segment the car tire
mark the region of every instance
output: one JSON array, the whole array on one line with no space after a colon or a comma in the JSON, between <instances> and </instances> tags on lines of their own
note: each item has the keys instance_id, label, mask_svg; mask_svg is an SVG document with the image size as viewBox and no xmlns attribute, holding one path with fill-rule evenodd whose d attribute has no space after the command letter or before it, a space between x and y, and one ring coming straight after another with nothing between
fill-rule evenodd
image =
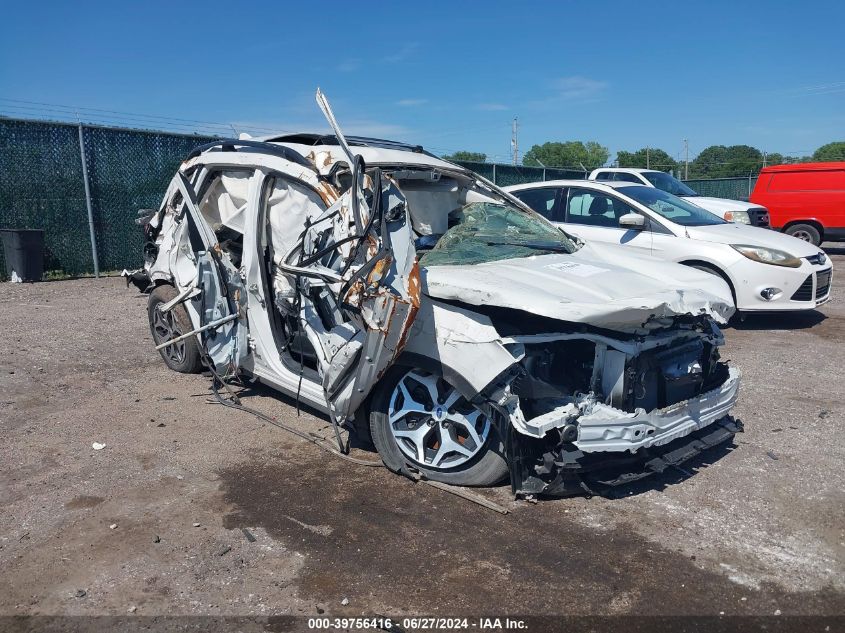
<instances>
[{"instance_id":1,"label":"car tire","mask_svg":"<svg viewBox=\"0 0 845 633\"><path fill-rule=\"evenodd\" d=\"M816 246L820 246L821 242L821 235L818 229L814 226L810 224L793 224L786 228L784 232L789 235L810 243Z\"/></svg>"},{"instance_id":2,"label":"car tire","mask_svg":"<svg viewBox=\"0 0 845 633\"><path fill-rule=\"evenodd\" d=\"M159 306L175 298L178 293L172 285L160 285L151 292L148 304L148 316L151 334L156 346L166 341L188 332L194 329L184 304L178 304L167 313L161 313ZM159 352L168 368L181 373L196 373L201 369L202 365L199 347L196 337L192 336L174 345L162 348Z\"/></svg>"},{"instance_id":3,"label":"car tire","mask_svg":"<svg viewBox=\"0 0 845 633\"><path fill-rule=\"evenodd\" d=\"M461 486L489 486L501 481L508 471L503 444L493 424L463 398L440 375L405 366L394 366L386 374L374 391L370 413L370 429L373 442L386 466L393 471L400 471L405 464L418 471L430 480ZM391 423L391 415L399 415L395 407L404 397L400 384L404 385L405 393L411 393L418 377L426 381L429 388L433 382L448 404L453 397L458 397L449 409L433 405L427 413L415 400L411 416L400 417ZM412 417L425 421L418 424L420 433L427 433L427 438L415 443L407 437L397 437L396 433L409 434L408 425L418 426ZM425 441L430 445L425 452L422 460L409 456ZM475 437L484 440L477 444L473 440L466 422L474 419ZM470 455L446 451L447 447L455 446L455 441ZM437 446L443 446L443 462L434 465L441 452Z\"/></svg>"}]
</instances>

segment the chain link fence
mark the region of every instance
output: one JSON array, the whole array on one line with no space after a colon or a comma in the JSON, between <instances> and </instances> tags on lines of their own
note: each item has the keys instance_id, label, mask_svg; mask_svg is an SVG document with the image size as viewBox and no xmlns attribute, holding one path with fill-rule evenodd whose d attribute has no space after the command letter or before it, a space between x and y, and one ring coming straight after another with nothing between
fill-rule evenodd
<instances>
[{"instance_id":1,"label":"chain link fence","mask_svg":"<svg viewBox=\"0 0 845 633\"><path fill-rule=\"evenodd\" d=\"M704 196L746 201L749 199L757 180L757 174L748 177L704 179L683 181L689 186L696 191L699 195Z\"/></svg>"},{"instance_id":2,"label":"chain link fence","mask_svg":"<svg viewBox=\"0 0 845 633\"><path fill-rule=\"evenodd\" d=\"M100 271L110 271L140 265L143 237L134 220L138 209L157 207L169 181L188 152L213 137L94 126L0 118L0 228L37 228L45 230L45 269L48 274L80 275L94 272L80 145L80 127L91 197L93 224ZM0 277L7 278L4 260L0 256Z\"/></svg>"},{"instance_id":3,"label":"chain link fence","mask_svg":"<svg viewBox=\"0 0 845 633\"><path fill-rule=\"evenodd\" d=\"M500 186L506 186L541 181L564 179L586 179L587 173L581 170L575 169L548 168L489 163L483 163L464 161L452 161L473 171Z\"/></svg>"},{"instance_id":4,"label":"chain link fence","mask_svg":"<svg viewBox=\"0 0 845 633\"><path fill-rule=\"evenodd\" d=\"M139 209L157 207L169 182L181 161L193 148L214 139L210 136L182 134L91 125L25 120L0 117L0 228L44 228L46 249L45 268L48 275L62 274L74 276L94 272L82 162L85 157L92 209L93 228L101 272L138 267L141 263L143 236L134 221ZM463 166L502 186L538 181L585 178L587 174L580 170L457 161ZM701 195L747 200L757 177L686 181ZM0 254L0 279L8 277Z\"/></svg>"}]
</instances>

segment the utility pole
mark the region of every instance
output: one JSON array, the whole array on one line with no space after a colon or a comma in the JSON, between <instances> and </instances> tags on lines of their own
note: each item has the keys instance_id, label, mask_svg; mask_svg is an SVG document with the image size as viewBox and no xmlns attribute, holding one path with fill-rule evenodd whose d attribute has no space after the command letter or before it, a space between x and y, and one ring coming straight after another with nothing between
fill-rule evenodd
<instances>
[{"instance_id":1,"label":"utility pole","mask_svg":"<svg viewBox=\"0 0 845 633\"><path fill-rule=\"evenodd\" d=\"M647 167L647 169L650 169L650 148L648 147L646 147Z\"/></svg>"},{"instance_id":2,"label":"utility pole","mask_svg":"<svg viewBox=\"0 0 845 633\"><path fill-rule=\"evenodd\" d=\"M762 166L765 168L767 165L767 152L765 151L763 151L763 161Z\"/></svg>"},{"instance_id":3,"label":"utility pole","mask_svg":"<svg viewBox=\"0 0 845 633\"><path fill-rule=\"evenodd\" d=\"M684 138L685 154L685 173L684 180L688 180L689 155L689 151L688 140Z\"/></svg>"},{"instance_id":4,"label":"utility pole","mask_svg":"<svg viewBox=\"0 0 845 633\"><path fill-rule=\"evenodd\" d=\"M512 164L517 166L519 157L518 142L518 120L515 116L512 123L512 137L511 141L512 151Z\"/></svg>"}]
</instances>

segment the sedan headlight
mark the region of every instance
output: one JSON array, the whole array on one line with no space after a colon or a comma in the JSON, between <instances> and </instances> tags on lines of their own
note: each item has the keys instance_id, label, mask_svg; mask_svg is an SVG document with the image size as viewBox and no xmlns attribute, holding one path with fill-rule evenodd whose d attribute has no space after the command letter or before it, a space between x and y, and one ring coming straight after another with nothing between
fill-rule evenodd
<instances>
[{"instance_id":1,"label":"sedan headlight","mask_svg":"<svg viewBox=\"0 0 845 633\"><path fill-rule=\"evenodd\" d=\"M740 211L730 211L726 212L724 216L725 220L730 222L737 223L749 224L751 223L748 211Z\"/></svg>"},{"instance_id":2,"label":"sedan headlight","mask_svg":"<svg viewBox=\"0 0 845 633\"><path fill-rule=\"evenodd\" d=\"M801 267L801 260L793 256L786 252L775 249L749 245L730 245L736 250L747 258L761 263L794 268Z\"/></svg>"}]
</instances>

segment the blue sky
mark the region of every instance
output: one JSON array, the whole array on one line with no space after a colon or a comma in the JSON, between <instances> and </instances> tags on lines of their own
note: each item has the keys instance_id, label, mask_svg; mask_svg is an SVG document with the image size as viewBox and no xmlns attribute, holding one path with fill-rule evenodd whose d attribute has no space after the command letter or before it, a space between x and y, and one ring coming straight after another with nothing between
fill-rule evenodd
<instances>
[{"instance_id":1,"label":"blue sky","mask_svg":"<svg viewBox=\"0 0 845 633\"><path fill-rule=\"evenodd\" d=\"M683 139L688 137L691 157L708 145L746 143L770 152L807 154L826 142L845 139L845 3L841 2L477 2L356 3L323 1L307 3L255 2L7 2L0 30L0 113L28 117L74 118L73 110L25 102L84 108L81 119L119 122L128 125L189 130L207 125L174 119L230 124L240 130L323 130L326 126L312 96L318 84L329 97L342 127L349 133L368 134L420 143L439 154L460 149L483 151L491 158L509 162L511 120L518 115L520 150L550 140L597 140L614 151L651 145L682 158Z\"/></svg>"}]
</instances>

